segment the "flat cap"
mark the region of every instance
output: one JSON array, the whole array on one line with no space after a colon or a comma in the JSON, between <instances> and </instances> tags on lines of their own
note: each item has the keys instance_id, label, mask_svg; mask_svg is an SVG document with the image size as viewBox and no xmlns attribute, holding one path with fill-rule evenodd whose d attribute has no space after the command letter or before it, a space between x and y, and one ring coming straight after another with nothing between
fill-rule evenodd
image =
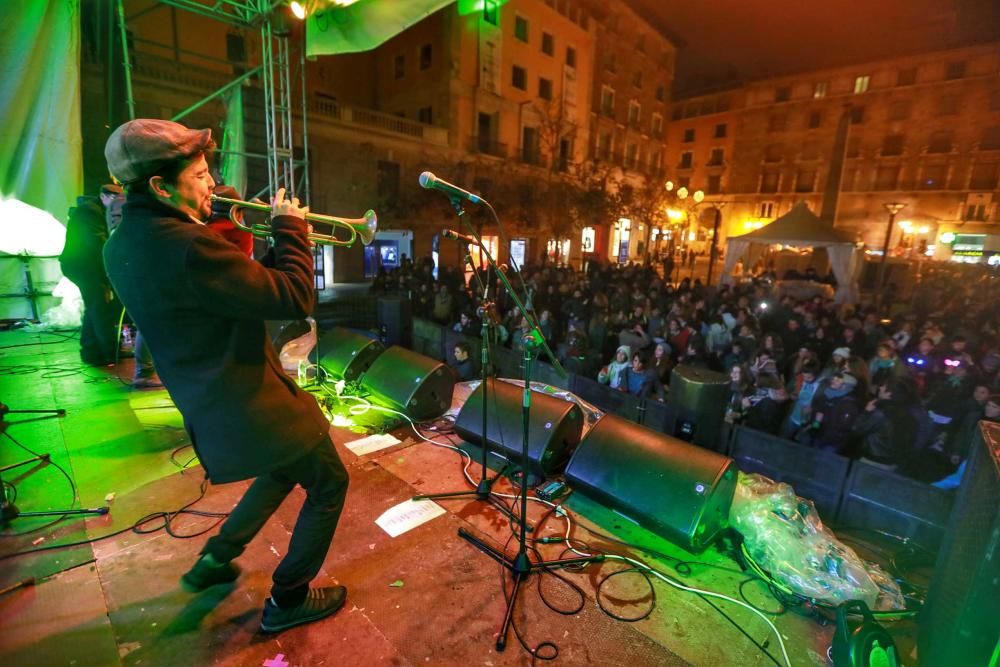
<instances>
[{"instance_id":1,"label":"flat cap","mask_svg":"<svg viewBox=\"0 0 1000 667\"><path fill-rule=\"evenodd\" d=\"M122 124L110 135L105 147L105 155L110 173L120 182L126 186L140 181L154 174L162 166L176 159L192 156L213 146L210 129L192 130L176 122L156 119L135 119Z\"/></svg>"}]
</instances>

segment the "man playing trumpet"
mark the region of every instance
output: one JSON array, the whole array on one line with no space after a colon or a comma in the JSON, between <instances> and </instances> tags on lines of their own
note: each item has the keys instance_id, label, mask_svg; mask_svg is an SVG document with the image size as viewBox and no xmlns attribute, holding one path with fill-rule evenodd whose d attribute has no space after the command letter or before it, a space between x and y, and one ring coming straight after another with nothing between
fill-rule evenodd
<instances>
[{"instance_id":1,"label":"man playing trumpet","mask_svg":"<svg viewBox=\"0 0 1000 667\"><path fill-rule=\"evenodd\" d=\"M205 158L214 147L210 130L192 130L171 121L140 119L127 122L112 133L104 149L110 171L127 191L122 223L106 243L103 256L111 283L147 340L163 382L184 418L185 427L210 480L216 484L256 478L219 531L205 545L197 562L182 578L182 588L195 592L237 579L240 570L232 563L298 483L307 495L292 534L287 552L274 572L271 595L264 603L261 631L276 632L328 616L341 607L347 592L343 586L309 589L325 558L347 495L348 475L329 437L329 423L313 398L286 376L266 332L264 320L306 318L315 302L313 267L305 208L279 188L272 203L274 253L259 264L203 224L210 216L213 181Z\"/></svg>"}]
</instances>

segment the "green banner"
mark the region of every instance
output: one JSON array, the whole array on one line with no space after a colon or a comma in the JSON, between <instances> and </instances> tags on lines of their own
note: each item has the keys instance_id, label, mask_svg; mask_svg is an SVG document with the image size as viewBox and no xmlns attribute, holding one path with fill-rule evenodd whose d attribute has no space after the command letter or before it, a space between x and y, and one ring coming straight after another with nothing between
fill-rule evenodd
<instances>
[{"instance_id":1,"label":"green banner","mask_svg":"<svg viewBox=\"0 0 1000 667\"><path fill-rule=\"evenodd\" d=\"M316 11L307 18L306 45L307 57L368 51L377 47L443 7L451 4L456 0L360 0L346 6L333 5Z\"/></svg>"}]
</instances>

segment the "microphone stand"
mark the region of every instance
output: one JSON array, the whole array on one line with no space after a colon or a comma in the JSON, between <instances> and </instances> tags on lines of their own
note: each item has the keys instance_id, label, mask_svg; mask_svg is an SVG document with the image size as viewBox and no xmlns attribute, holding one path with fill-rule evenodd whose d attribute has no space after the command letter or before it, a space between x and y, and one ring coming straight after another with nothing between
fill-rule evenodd
<instances>
[{"instance_id":1,"label":"microphone stand","mask_svg":"<svg viewBox=\"0 0 1000 667\"><path fill-rule=\"evenodd\" d=\"M497 323L495 305L489 298L488 291L489 278L487 273L485 284L478 270L474 270L473 275L484 296L481 330L482 341L481 350L482 425L481 438L481 477L475 489L413 496L413 500L429 499L433 500L474 496L479 500L487 502L511 520L519 518L506 505L492 494L492 486L507 470L507 465L494 477L489 477L488 462L490 450L488 439L488 390L491 373L490 340L496 340L496 329ZM465 213L462 201L459 197L451 197L451 202L461 220ZM471 254L467 251L465 256L467 263L471 264Z\"/></svg>"},{"instance_id":2,"label":"microphone stand","mask_svg":"<svg viewBox=\"0 0 1000 667\"><path fill-rule=\"evenodd\" d=\"M17 517L43 517L47 516L62 517L71 515L92 514L104 515L108 513L108 507L89 509L77 509L45 511L21 512L8 498L5 484L0 474L0 527L5 527ZM0 432L5 432L10 423L4 421L7 414L40 414L61 417L65 415L65 409L25 410L13 410L0 401ZM36 462L50 463L50 455L46 453L20 462L0 467L1 473Z\"/></svg>"},{"instance_id":3,"label":"microphone stand","mask_svg":"<svg viewBox=\"0 0 1000 667\"><path fill-rule=\"evenodd\" d=\"M560 559L532 561L528 555L527 538L528 527L527 523L529 443L531 392L531 364L539 352L543 352L561 377L565 378L567 374L550 348L535 319L518 296L516 291L485 246L477 230L460 213L460 217L478 244L490 267L494 270L519 311L529 324L531 330L522 338L523 362L522 439L520 456L521 474L518 524L518 553L512 558L502 549L487 542L462 528L458 530L459 536L496 561L505 569L512 573L513 588L507 602L505 613L496 642L496 649L499 653L505 650L515 607L521 586L525 579L533 573L551 569L603 561L604 555ZM462 205L453 198L453 204L458 210ZM484 393L484 419L487 407Z\"/></svg>"}]
</instances>

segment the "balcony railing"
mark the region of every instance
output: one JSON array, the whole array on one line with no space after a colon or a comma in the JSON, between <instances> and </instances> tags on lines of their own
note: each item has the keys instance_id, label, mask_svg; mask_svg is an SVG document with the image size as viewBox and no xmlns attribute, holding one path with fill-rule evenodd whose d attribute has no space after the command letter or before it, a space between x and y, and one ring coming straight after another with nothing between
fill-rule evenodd
<instances>
[{"instance_id":1,"label":"balcony railing","mask_svg":"<svg viewBox=\"0 0 1000 667\"><path fill-rule=\"evenodd\" d=\"M474 136L470 138L469 149L471 152L475 152L496 157L505 158L508 156L508 148L506 144L485 136Z\"/></svg>"},{"instance_id":2,"label":"balcony railing","mask_svg":"<svg viewBox=\"0 0 1000 667\"><path fill-rule=\"evenodd\" d=\"M447 129L428 125L378 111L345 105L330 99L314 98L309 101L309 112L318 119L326 119L363 127L367 129L404 136L414 139L443 145L447 145Z\"/></svg>"}]
</instances>

